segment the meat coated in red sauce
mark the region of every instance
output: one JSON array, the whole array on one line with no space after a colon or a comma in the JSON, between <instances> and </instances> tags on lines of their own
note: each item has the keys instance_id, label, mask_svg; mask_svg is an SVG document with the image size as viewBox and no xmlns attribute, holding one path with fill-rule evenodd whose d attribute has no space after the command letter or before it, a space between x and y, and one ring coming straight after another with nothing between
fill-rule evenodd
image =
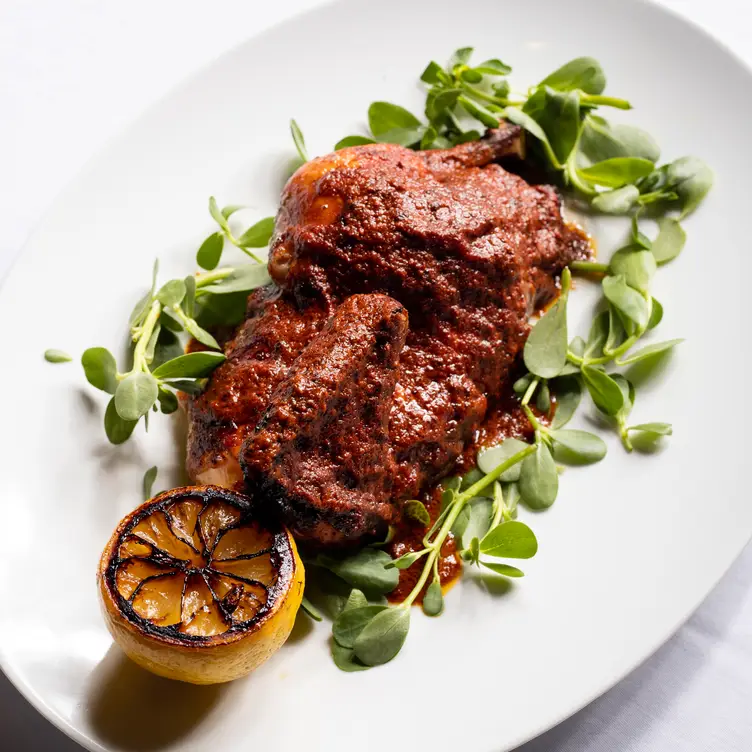
<instances>
[{"instance_id":1,"label":"meat coated in red sauce","mask_svg":"<svg viewBox=\"0 0 752 752\"><path fill-rule=\"evenodd\" d=\"M273 391L305 346L325 324L328 316L324 307L308 306L303 312L275 286L267 286L256 290L249 298L246 318L235 335L225 346L226 361L214 371L205 391L187 402L188 430L187 471L192 481L199 484L214 484L242 491L245 484L237 457L243 440L251 434L269 402Z\"/></svg>"},{"instance_id":2,"label":"meat coated in red sauce","mask_svg":"<svg viewBox=\"0 0 752 752\"><path fill-rule=\"evenodd\" d=\"M388 524L397 522L399 515L392 492L396 466L388 432L389 413L396 381L399 354L404 345L408 324L406 310L395 300L382 294L351 295L338 307L324 329L305 347L273 394L255 430L243 444L240 457L245 477L257 495L278 506L299 541L327 545L386 535Z\"/></svg>"},{"instance_id":3,"label":"meat coated in red sauce","mask_svg":"<svg viewBox=\"0 0 752 752\"><path fill-rule=\"evenodd\" d=\"M515 125L489 132L485 139L446 150L415 152L389 143L353 147L307 162L289 181L283 193L268 269L282 292L267 291L251 296L249 317L227 349L228 360L213 376L206 392L192 403L188 469L194 479L216 478L218 468L231 467L228 482L239 483L238 449L245 440L248 490L279 511L293 527L310 510L268 490L281 479L281 467L251 470L256 426L272 395L308 342L351 296L376 294L394 299L408 312L409 328L398 361L395 384L388 411L388 438L381 462L390 483L380 481L381 503L415 497L453 469L465 449L475 442L488 414L499 405L528 333L527 315L556 296L560 271L572 260L590 255L586 237L562 220L560 197L551 186L532 185L501 167L495 160L521 152L521 133ZM320 544L358 542L370 526L357 521L349 527L342 515L336 519L340 534L310 532ZM287 463L283 485L288 495L294 492L297 479L294 463ZM346 325L336 337L327 334L322 352L348 340ZM300 421L295 428L300 436L310 435L312 427ZM380 395L372 410L385 411L384 395ZM360 434L352 432L351 442L361 441ZM338 430L334 415L328 424ZM320 422L321 410L311 413Z\"/></svg>"}]
</instances>

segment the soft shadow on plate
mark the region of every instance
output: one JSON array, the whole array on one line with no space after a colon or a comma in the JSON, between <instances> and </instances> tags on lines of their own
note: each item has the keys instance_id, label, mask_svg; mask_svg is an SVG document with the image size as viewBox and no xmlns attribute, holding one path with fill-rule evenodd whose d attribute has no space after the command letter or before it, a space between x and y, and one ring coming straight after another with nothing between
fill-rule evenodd
<instances>
[{"instance_id":1,"label":"soft shadow on plate","mask_svg":"<svg viewBox=\"0 0 752 752\"><path fill-rule=\"evenodd\" d=\"M470 581L485 594L496 597L506 596L514 591L515 587L515 583L507 577L502 576L489 572L488 573L477 571L473 571L465 576L464 581Z\"/></svg>"},{"instance_id":2,"label":"soft shadow on plate","mask_svg":"<svg viewBox=\"0 0 752 752\"><path fill-rule=\"evenodd\" d=\"M200 686L165 679L152 674L136 665L113 645L93 673L88 692L89 700L86 713L90 724L100 739L118 749L145 751L165 749L178 740L188 736L206 719L220 700L227 687L223 684Z\"/></svg>"},{"instance_id":3,"label":"soft shadow on plate","mask_svg":"<svg viewBox=\"0 0 752 752\"><path fill-rule=\"evenodd\" d=\"M614 738L622 738L623 729L630 728L631 749L649 748L640 740L651 737L651 732L669 714L678 719L688 712L686 704L680 709L681 699L693 682L709 680L703 671L708 655L728 637L743 608L744 600L740 593L752 558L752 548L748 548L738 561L683 629L617 686L562 723L517 749L516 752L596 752L603 749L614 749ZM670 677L670 691L666 691L666 677Z\"/></svg>"},{"instance_id":4,"label":"soft shadow on plate","mask_svg":"<svg viewBox=\"0 0 752 752\"><path fill-rule=\"evenodd\" d=\"M637 387L642 385L649 381L653 381L656 383L664 383L663 380L673 357L673 351L669 350L633 364L625 371L624 375ZM635 346L635 350L640 349ZM682 347L681 343L678 347Z\"/></svg>"},{"instance_id":5,"label":"soft shadow on plate","mask_svg":"<svg viewBox=\"0 0 752 752\"><path fill-rule=\"evenodd\" d=\"M292 645L304 640L314 631L314 623L312 618L301 608L298 612L296 618L293 628L289 636L286 645Z\"/></svg>"}]
</instances>

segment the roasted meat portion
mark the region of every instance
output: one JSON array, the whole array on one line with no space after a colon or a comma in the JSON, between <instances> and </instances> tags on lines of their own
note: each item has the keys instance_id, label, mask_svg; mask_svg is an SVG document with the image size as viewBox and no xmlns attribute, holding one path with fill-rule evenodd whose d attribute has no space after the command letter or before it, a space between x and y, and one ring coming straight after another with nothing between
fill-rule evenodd
<instances>
[{"instance_id":1,"label":"roasted meat portion","mask_svg":"<svg viewBox=\"0 0 752 752\"><path fill-rule=\"evenodd\" d=\"M269 403L273 390L282 380L300 352L316 335L329 318L324 308L310 306L302 311L275 286L257 289L249 298L246 319L225 347L226 360L213 374L204 392L187 402L188 421L187 472L192 481L198 484L217 485L237 490L243 490L244 482L238 458L243 440L251 434Z\"/></svg>"},{"instance_id":2,"label":"roasted meat portion","mask_svg":"<svg viewBox=\"0 0 752 752\"><path fill-rule=\"evenodd\" d=\"M388 431L399 354L403 347L408 326L406 310L396 301L386 295L353 295L340 304L323 330L304 348L274 392L255 429L241 447L241 464L254 494L277 506L299 540L330 544L382 534L398 517L392 490L396 467Z\"/></svg>"},{"instance_id":3,"label":"roasted meat portion","mask_svg":"<svg viewBox=\"0 0 752 752\"><path fill-rule=\"evenodd\" d=\"M256 292L249 301L248 318L227 348L228 361L214 373L206 391L190 404L189 471L194 479L239 485L242 472L237 459L241 444L247 487L261 503L279 510L285 519L308 538L322 543L356 541L389 520L393 502L413 497L448 472L502 394L529 332L528 315L556 295L558 274L570 261L590 254L586 238L562 219L560 198L551 186L532 185L497 162L521 154L521 134L517 126L505 126L476 141L447 150L417 152L387 143L353 147L307 162L289 181L283 193L268 268L277 288ZM390 315L395 322L406 309L410 324L403 342L396 334L388 347L394 366L387 369L370 349L360 355L345 330L369 328L350 307L374 299L369 307L397 306ZM318 387L316 403L303 410L291 391L300 380ZM331 384L319 372L335 352L350 353ZM384 375L384 390L364 391L362 379L372 372ZM343 393L352 394L353 410L343 412Z\"/></svg>"}]
</instances>

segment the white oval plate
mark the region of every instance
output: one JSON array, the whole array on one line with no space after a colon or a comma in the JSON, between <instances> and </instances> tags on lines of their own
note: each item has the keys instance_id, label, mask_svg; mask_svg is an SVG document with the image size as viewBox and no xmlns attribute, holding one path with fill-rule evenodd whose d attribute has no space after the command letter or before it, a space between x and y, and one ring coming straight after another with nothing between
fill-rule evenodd
<instances>
[{"instance_id":1,"label":"white oval plate","mask_svg":"<svg viewBox=\"0 0 752 752\"><path fill-rule=\"evenodd\" d=\"M747 131L752 120L749 73L703 33L649 4L598 0L529 0L523 3L371 0L332 5L283 24L227 55L166 98L95 159L50 210L2 289L0 306L6 334L0 392L6 395L1 443L6 469L0 506L4 532L0 555L0 645L3 668L38 709L86 747L95 750L245 748L259 742L280 749L381 749L386 739L410 748L508 750L568 716L624 676L675 631L727 569L752 533L752 505L743 491L750 407L741 378L747 359L745 296L751 269L748 238L749 208L743 177L752 173ZM587 54L601 59L609 77L609 93L630 98L637 110L623 117L656 135L667 159L694 152L716 171L717 184L703 208L685 224L690 238L682 258L658 273L655 293L667 308L658 336L688 338L657 378L639 388L635 419L671 421L676 431L665 451L650 456L626 455L612 436L607 459L597 466L565 472L558 502L546 514L524 514L539 536L540 553L525 566L527 577L507 590L466 579L449 594L445 615L432 621L416 610L408 643L393 664L360 674L339 673L327 653L329 627L301 621L288 645L249 678L224 687L200 688L169 683L135 668L112 645L98 613L94 576L99 552L117 521L139 502L142 472L155 463L161 471L157 489L181 481L182 433L177 421L154 419L152 431L116 449L107 444L102 428L103 399L89 388L78 365L49 366L40 355L49 346L77 353L92 345L124 347L124 322L159 255L165 277L193 271L195 249L212 226L205 209L208 194L251 206L247 221L273 213L292 150L287 120L298 118L313 153L323 153L362 122L369 102L385 98L421 111L417 79L426 62L469 43L481 57L499 56L515 66L513 80L524 87L572 57ZM614 247L625 222L594 224L604 254ZM573 319L583 327L593 291L582 282L575 293L581 310Z\"/></svg>"}]
</instances>

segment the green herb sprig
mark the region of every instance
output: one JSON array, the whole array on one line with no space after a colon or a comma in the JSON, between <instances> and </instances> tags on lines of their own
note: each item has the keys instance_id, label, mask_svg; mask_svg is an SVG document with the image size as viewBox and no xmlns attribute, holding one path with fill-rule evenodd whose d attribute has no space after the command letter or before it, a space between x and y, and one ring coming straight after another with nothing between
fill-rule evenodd
<instances>
[{"instance_id":1,"label":"green herb sprig","mask_svg":"<svg viewBox=\"0 0 752 752\"><path fill-rule=\"evenodd\" d=\"M69 354L61 350L52 348L54 349L49 349L44 352L44 357L47 362L52 363L64 363L69 362L73 359Z\"/></svg>"},{"instance_id":2,"label":"green herb sprig","mask_svg":"<svg viewBox=\"0 0 752 752\"><path fill-rule=\"evenodd\" d=\"M233 233L228 222L235 213L245 208L240 205L228 205L220 210L215 198L211 196L209 200L209 213L219 226L219 230L210 234L203 242L197 251L196 262L199 267L206 270L213 270L219 265L226 240L261 265L266 262L251 250L251 248L263 248L269 244L274 227L274 217L266 217L253 224L237 237Z\"/></svg>"},{"instance_id":3,"label":"green herb sprig","mask_svg":"<svg viewBox=\"0 0 752 752\"><path fill-rule=\"evenodd\" d=\"M354 588L347 602L333 622L332 654L336 664L345 671L361 670L389 662L400 652L409 632L411 607L426 587L422 606L426 614L437 617L444 609L438 566L443 546L451 532L463 540L473 530L468 549L461 555L495 573L510 577L522 576L522 571L495 558L528 559L537 552L537 540L528 526L513 519L514 509L511 493L507 503L502 497L498 480L534 454L537 448L523 444L523 448L497 465L493 470L461 488L461 478L445 483L440 515L424 536L421 549L394 560L384 551L373 547L365 548L353 556L342 559L320 556L312 563L334 573ZM421 573L413 589L400 604L391 606L373 602L373 594L390 593L399 583L399 571L422 561ZM487 520L476 523L479 495L492 485L495 491L487 510Z\"/></svg>"},{"instance_id":4,"label":"green herb sprig","mask_svg":"<svg viewBox=\"0 0 752 752\"><path fill-rule=\"evenodd\" d=\"M677 338L649 344L635 349L641 338L660 323L663 313L661 305L650 294L649 288L658 266L676 258L684 246L685 235L675 220L667 218L659 222L659 234L653 242L639 229L638 216L634 216L630 243L613 254L608 264L592 262L572 262L573 270L600 277L603 296L600 312L594 317L587 340L577 337L568 342L566 310L570 280L568 268L562 274L562 293L558 301L533 327L524 349L524 360L529 372L514 385L515 392L523 394L522 405L535 432L554 449L559 446L559 457L594 457L605 452L605 445L596 444L594 435L576 431L561 431L561 427L571 418L579 402L579 393L584 385L597 409L616 426L624 448L633 450L632 433L640 434L641 446L672 434L668 423L629 425L627 420L634 406L636 389L623 374L605 371L606 366L626 367L659 356L671 350L684 340ZM557 397L557 409L551 429L544 427L528 407L534 392L552 388ZM525 499L534 507L537 500Z\"/></svg>"},{"instance_id":5,"label":"green herb sprig","mask_svg":"<svg viewBox=\"0 0 752 752\"><path fill-rule=\"evenodd\" d=\"M266 266L259 264L237 267L228 267L169 281L157 288L158 262L154 263L151 288L135 307L129 319L131 346L131 367L123 372L118 369L116 358L108 349L101 347L88 348L80 359L89 384L111 395L104 419L106 436L114 444L120 444L129 438L142 417L148 430L148 416L150 412L174 413L178 406L177 391L192 394L202 391L205 378L226 359L214 336L200 325L202 309L213 304L217 297L237 292L245 293L269 281ZM178 336L182 332L203 344L208 350L186 354Z\"/></svg>"},{"instance_id":6,"label":"green herb sprig","mask_svg":"<svg viewBox=\"0 0 752 752\"><path fill-rule=\"evenodd\" d=\"M401 106L383 101L371 103L368 112L369 136L349 136L339 141L334 149L374 142L395 143L415 149L447 148L480 138L484 131L506 121L521 126L529 136L532 156L566 187L573 188L581 198L603 213L623 214L644 206L679 206L683 218L697 207L712 186L713 172L697 157L684 157L657 167L660 150L651 135L631 125L613 124L597 113L599 108L632 109L627 99L605 95L606 75L598 61L588 56L569 61L525 92L513 92L508 77L513 68L496 58L471 65L472 47L457 49L445 67L432 60L419 78L427 87L424 122Z\"/></svg>"}]
</instances>

